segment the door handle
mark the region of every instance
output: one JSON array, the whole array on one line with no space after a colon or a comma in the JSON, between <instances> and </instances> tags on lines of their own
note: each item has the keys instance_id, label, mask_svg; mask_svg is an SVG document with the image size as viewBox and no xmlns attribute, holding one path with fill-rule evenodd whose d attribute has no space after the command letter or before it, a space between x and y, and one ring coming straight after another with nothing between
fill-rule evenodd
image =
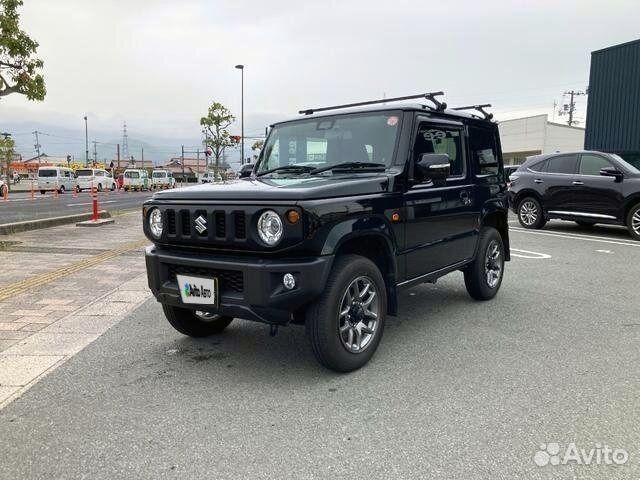
<instances>
[{"instance_id":1,"label":"door handle","mask_svg":"<svg viewBox=\"0 0 640 480\"><path fill-rule=\"evenodd\" d=\"M471 204L471 200L472 201L468 191L462 191L459 196L461 198L460 199L464 205L468 205Z\"/></svg>"},{"instance_id":2,"label":"door handle","mask_svg":"<svg viewBox=\"0 0 640 480\"><path fill-rule=\"evenodd\" d=\"M581 181L573 181L572 184L574 184L572 185L581 186L585 184Z\"/></svg>"},{"instance_id":3,"label":"door handle","mask_svg":"<svg viewBox=\"0 0 640 480\"><path fill-rule=\"evenodd\" d=\"M545 182L541 179L534 179L534 183L539 184L541 184Z\"/></svg>"}]
</instances>

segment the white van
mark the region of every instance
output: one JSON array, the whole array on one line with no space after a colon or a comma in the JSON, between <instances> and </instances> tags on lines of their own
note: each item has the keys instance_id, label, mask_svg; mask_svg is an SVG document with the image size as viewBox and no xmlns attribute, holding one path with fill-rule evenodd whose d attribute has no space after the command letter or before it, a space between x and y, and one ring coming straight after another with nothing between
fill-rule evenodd
<instances>
[{"instance_id":1,"label":"white van","mask_svg":"<svg viewBox=\"0 0 640 480\"><path fill-rule=\"evenodd\" d=\"M48 191L56 191L59 193L63 193L66 191L72 191L75 187L75 175L72 169L65 167L48 166L38 168L38 179L37 184L41 194L44 194Z\"/></svg>"},{"instance_id":2,"label":"white van","mask_svg":"<svg viewBox=\"0 0 640 480\"><path fill-rule=\"evenodd\" d=\"M80 169L76 170L77 182L77 188L80 193L83 190L90 190L94 185L97 191L109 190L114 191L116 188L116 182L109 172L103 169L95 169L87 168L85 169Z\"/></svg>"},{"instance_id":3,"label":"white van","mask_svg":"<svg viewBox=\"0 0 640 480\"><path fill-rule=\"evenodd\" d=\"M125 191L134 190L149 190L149 180L147 171L143 169L128 169L124 171L123 178L123 187Z\"/></svg>"},{"instance_id":4,"label":"white van","mask_svg":"<svg viewBox=\"0 0 640 480\"><path fill-rule=\"evenodd\" d=\"M175 186L175 180L173 177L171 172L167 170L153 170L151 177L151 189L174 188Z\"/></svg>"}]
</instances>

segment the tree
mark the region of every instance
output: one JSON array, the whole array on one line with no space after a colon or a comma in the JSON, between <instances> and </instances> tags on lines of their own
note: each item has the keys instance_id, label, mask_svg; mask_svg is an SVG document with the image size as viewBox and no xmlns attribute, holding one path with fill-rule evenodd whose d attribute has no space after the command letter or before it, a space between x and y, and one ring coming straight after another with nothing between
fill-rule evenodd
<instances>
[{"instance_id":1,"label":"tree","mask_svg":"<svg viewBox=\"0 0 640 480\"><path fill-rule=\"evenodd\" d=\"M211 148L215 160L216 172L217 172L220 164L220 160L223 156L224 148L236 146L236 142L229 133L227 129L235 119L235 118L225 106L217 102L213 102L209 108L207 116L201 118L200 123L203 127L205 131L206 145Z\"/></svg>"},{"instance_id":2,"label":"tree","mask_svg":"<svg viewBox=\"0 0 640 480\"><path fill-rule=\"evenodd\" d=\"M251 147L252 151L256 152L258 152L253 155L254 156L254 160L257 160L258 156L259 156L260 152L264 146L265 142L264 140L256 140Z\"/></svg>"},{"instance_id":3,"label":"tree","mask_svg":"<svg viewBox=\"0 0 640 480\"><path fill-rule=\"evenodd\" d=\"M3 134L4 136L0 138L0 159L5 161L5 169L6 187L8 191L11 183L10 174L10 165L13 159L15 142L7 134ZM0 192L1 195L4 192Z\"/></svg>"},{"instance_id":4,"label":"tree","mask_svg":"<svg viewBox=\"0 0 640 480\"><path fill-rule=\"evenodd\" d=\"M46 89L43 76L39 72L43 66L43 61L35 57L39 44L28 36L24 31L20 30L18 8L23 5L23 0L0 0L0 97L15 93L24 95L30 100L42 101L46 94Z\"/></svg>"}]
</instances>

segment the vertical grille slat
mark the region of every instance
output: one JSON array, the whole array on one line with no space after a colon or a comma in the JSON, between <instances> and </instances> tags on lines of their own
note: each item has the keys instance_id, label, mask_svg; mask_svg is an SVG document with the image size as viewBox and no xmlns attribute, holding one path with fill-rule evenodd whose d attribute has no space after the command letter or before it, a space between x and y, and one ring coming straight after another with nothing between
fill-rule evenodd
<instances>
[{"instance_id":1,"label":"vertical grille slat","mask_svg":"<svg viewBox=\"0 0 640 480\"><path fill-rule=\"evenodd\" d=\"M176 220L175 211L171 209L170 209L166 211L167 230L168 234L173 235L177 234L176 233Z\"/></svg>"},{"instance_id":2,"label":"vertical grille slat","mask_svg":"<svg viewBox=\"0 0 640 480\"><path fill-rule=\"evenodd\" d=\"M241 211L235 211L234 214L235 238L240 239L246 239L246 228L245 213Z\"/></svg>"},{"instance_id":3,"label":"vertical grille slat","mask_svg":"<svg viewBox=\"0 0 640 480\"><path fill-rule=\"evenodd\" d=\"M216 237L221 238L226 238L226 215L224 211L215 211L215 233Z\"/></svg>"},{"instance_id":4,"label":"vertical grille slat","mask_svg":"<svg viewBox=\"0 0 640 480\"><path fill-rule=\"evenodd\" d=\"M189 210L181 210L180 212L182 228L181 234L182 232L183 237L187 238L191 237L191 216Z\"/></svg>"}]
</instances>

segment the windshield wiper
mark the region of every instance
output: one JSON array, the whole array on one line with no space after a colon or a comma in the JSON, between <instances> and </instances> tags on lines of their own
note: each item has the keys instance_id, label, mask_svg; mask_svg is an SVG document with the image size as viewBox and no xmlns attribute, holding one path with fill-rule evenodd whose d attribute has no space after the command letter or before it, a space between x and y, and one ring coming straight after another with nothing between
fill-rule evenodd
<instances>
[{"instance_id":1,"label":"windshield wiper","mask_svg":"<svg viewBox=\"0 0 640 480\"><path fill-rule=\"evenodd\" d=\"M309 172L312 175L320 173L331 170L348 170L355 171L359 170L376 171L384 171L387 167L383 164L372 162L343 162L337 164L325 166L325 167L316 168Z\"/></svg>"},{"instance_id":2,"label":"windshield wiper","mask_svg":"<svg viewBox=\"0 0 640 480\"><path fill-rule=\"evenodd\" d=\"M271 173L281 171L287 171L298 172L303 173L315 171L315 167L310 166L306 165L297 165L293 164L291 165L280 166L257 173L256 176L262 176Z\"/></svg>"}]
</instances>

